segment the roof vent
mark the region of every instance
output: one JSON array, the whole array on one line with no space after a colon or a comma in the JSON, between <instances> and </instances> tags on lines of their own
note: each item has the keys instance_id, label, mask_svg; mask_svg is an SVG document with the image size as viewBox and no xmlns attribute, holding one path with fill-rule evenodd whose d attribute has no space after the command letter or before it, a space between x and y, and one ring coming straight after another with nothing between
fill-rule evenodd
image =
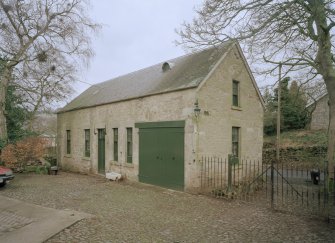
<instances>
[{"instance_id":1,"label":"roof vent","mask_svg":"<svg viewBox=\"0 0 335 243\"><path fill-rule=\"evenodd\" d=\"M162 71L165 72L169 70L171 70L171 69L173 65L170 64L172 63L164 62L162 66Z\"/></svg>"}]
</instances>

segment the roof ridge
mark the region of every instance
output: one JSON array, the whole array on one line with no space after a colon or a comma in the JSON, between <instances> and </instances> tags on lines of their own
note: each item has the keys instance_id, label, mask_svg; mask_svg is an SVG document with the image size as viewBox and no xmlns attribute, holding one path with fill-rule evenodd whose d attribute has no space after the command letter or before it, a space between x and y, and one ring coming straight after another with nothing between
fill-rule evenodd
<instances>
[{"instance_id":1,"label":"roof ridge","mask_svg":"<svg viewBox=\"0 0 335 243\"><path fill-rule=\"evenodd\" d=\"M311 99L314 99L309 102L307 102L309 103L305 106L308 107L315 103L319 101L323 98L328 95L327 89L326 91L325 89L322 93L314 98Z\"/></svg>"},{"instance_id":2,"label":"roof ridge","mask_svg":"<svg viewBox=\"0 0 335 243\"><path fill-rule=\"evenodd\" d=\"M233 43L230 40L219 45L192 52L154 64L150 66L133 71L93 85L84 91L61 109L58 113L64 112L76 109L80 109L91 106L95 106L138 97L144 97L150 95L180 90L197 87L210 71L217 62ZM165 61L176 64L169 72L162 72L159 68Z\"/></svg>"},{"instance_id":3,"label":"roof ridge","mask_svg":"<svg viewBox=\"0 0 335 243\"><path fill-rule=\"evenodd\" d=\"M158 63L135 70L125 74L122 74L118 76L112 78L98 83L92 85L91 87L97 85L98 87L100 83L101 84L120 78L133 74L137 72L144 71L142 70L153 68L151 67L157 66L165 62L170 62L176 59L180 59L193 55L199 54L203 52L208 51L215 48L222 48L224 44L225 45L228 45L229 43L233 43L233 41L227 41L218 45L214 45L210 47L196 50L195 52L186 53L180 56L175 57L167 60L158 62Z\"/></svg>"}]
</instances>

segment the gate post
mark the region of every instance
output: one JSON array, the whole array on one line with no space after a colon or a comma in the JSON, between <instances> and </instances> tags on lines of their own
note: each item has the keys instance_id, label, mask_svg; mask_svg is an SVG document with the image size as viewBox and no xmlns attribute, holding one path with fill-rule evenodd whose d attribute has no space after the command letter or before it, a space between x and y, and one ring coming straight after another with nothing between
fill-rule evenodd
<instances>
[{"instance_id":1,"label":"gate post","mask_svg":"<svg viewBox=\"0 0 335 243\"><path fill-rule=\"evenodd\" d=\"M232 188L232 159L230 155L228 157L228 194L229 198L231 196Z\"/></svg>"},{"instance_id":2,"label":"gate post","mask_svg":"<svg viewBox=\"0 0 335 243\"><path fill-rule=\"evenodd\" d=\"M324 207L327 221L329 221L329 204L328 200L329 196L329 173L328 162L326 159L324 162Z\"/></svg>"}]
</instances>

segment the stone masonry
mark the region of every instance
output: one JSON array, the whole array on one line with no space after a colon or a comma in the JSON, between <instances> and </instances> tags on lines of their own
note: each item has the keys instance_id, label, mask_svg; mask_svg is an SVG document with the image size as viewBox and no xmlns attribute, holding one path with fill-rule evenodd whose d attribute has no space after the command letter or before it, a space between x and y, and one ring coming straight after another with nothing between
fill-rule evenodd
<instances>
[{"instance_id":1,"label":"stone masonry","mask_svg":"<svg viewBox=\"0 0 335 243\"><path fill-rule=\"evenodd\" d=\"M316 106L315 109L312 114L310 127L312 131L313 130L328 129L329 119L329 112L328 99L328 95L326 95L324 96L316 102ZM313 106L314 104L310 105Z\"/></svg>"},{"instance_id":2,"label":"stone masonry","mask_svg":"<svg viewBox=\"0 0 335 243\"><path fill-rule=\"evenodd\" d=\"M263 125L263 110L262 101L258 90L249 68L238 45L232 45L230 48L212 69L198 87L155 95L65 112L58 114L58 160L64 169L86 173L98 173L98 146L97 129L106 128L106 156L105 170L117 172L131 180L138 181L139 161L139 140L138 129L134 127L136 122L170 121L185 120L184 154L185 189L190 191L200 187L200 170L199 157L204 156L227 158L232 152L232 127L239 127L241 131L239 149L241 158L261 161L263 137L262 129ZM133 128L133 160L132 164L126 163L126 131L128 127ZM119 161L113 161L113 128L118 128L119 134ZM84 129L91 129L91 153L89 158L84 156ZM239 84L239 107L232 107L232 80L237 80ZM71 154L66 154L66 130L71 130ZM194 104L198 100L201 111L199 116L194 116Z\"/></svg>"}]
</instances>

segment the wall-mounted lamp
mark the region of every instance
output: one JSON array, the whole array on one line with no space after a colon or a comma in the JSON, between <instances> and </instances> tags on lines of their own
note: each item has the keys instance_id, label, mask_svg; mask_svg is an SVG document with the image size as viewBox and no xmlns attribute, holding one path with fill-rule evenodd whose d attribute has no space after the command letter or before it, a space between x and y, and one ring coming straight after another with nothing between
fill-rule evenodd
<instances>
[{"instance_id":1,"label":"wall-mounted lamp","mask_svg":"<svg viewBox=\"0 0 335 243\"><path fill-rule=\"evenodd\" d=\"M198 100L196 100L196 102L194 104L194 111L195 117L199 117L201 110L199 107Z\"/></svg>"}]
</instances>

